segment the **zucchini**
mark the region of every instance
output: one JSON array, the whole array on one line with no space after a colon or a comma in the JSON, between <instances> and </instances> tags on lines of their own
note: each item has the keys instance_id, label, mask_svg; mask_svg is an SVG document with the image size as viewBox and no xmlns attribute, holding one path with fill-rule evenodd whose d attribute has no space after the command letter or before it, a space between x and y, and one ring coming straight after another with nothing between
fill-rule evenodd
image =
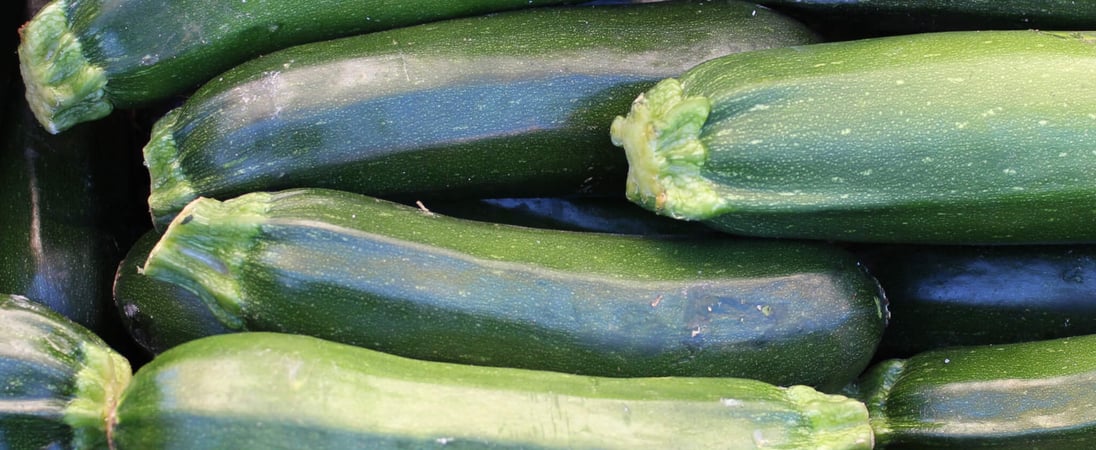
<instances>
[{"instance_id":1,"label":"zucchini","mask_svg":"<svg viewBox=\"0 0 1096 450\"><path fill-rule=\"evenodd\" d=\"M876 357L908 357L919 352L950 346L965 346L1033 341L1096 333L1096 247L1079 245L1064 246L887 246L856 251L863 263L878 280L887 296L892 319L887 326Z\"/></svg>"},{"instance_id":2,"label":"zucchini","mask_svg":"<svg viewBox=\"0 0 1096 450\"><path fill-rule=\"evenodd\" d=\"M940 243L1042 243L1096 240L1096 209L1089 207L1096 199L1096 130L1096 33L1021 31L931 33L818 44L729 55L699 65L677 78L668 78L638 98L627 115L612 122L612 140L625 148L629 162L628 198L663 215L704 222L723 231L747 235L861 241Z\"/></svg>"},{"instance_id":3,"label":"zucchini","mask_svg":"<svg viewBox=\"0 0 1096 450\"><path fill-rule=\"evenodd\" d=\"M640 91L707 58L747 50L803 43L814 37L804 26L752 4L725 0L529 9L480 17L448 21L299 46L263 56L216 77L156 123L144 155L151 177L150 209L159 228L198 195L225 199L248 192L299 187L321 187L413 201L425 197L549 196L558 194L619 192L628 162L606 139L603 126Z\"/></svg>"},{"instance_id":4,"label":"zucchini","mask_svg":"<svg viewBox=\"0 0 1096 450\"><path fill-rule=\"evenodd\" d=\"M661 449L754 448L871 449L872 437L864 404L841 396L822 394L804 386L782 388L752 380L717 378L600 378L503 368L492 368L419 361L299 335L264 333L242 333L215 336L193 341L164 353L137 372L119 404L112 427L113 449L263 448L416 448Z\"/></svg>"},{"instance_id":5,"label":"zucchini","mask_svg":"<svg viewBox=\"0 0 1096 450\"><path fill-rule=\"evenodd\" d=\"M475 15L494 11L565 2L561 0L391 1L365 0L271 0L231 1L177 0L166 2L155 0L106 1L102 0L56 0L44 6L20 32L19 59L28 100L44 128L55 134L79 123L105 117L116 107L125 108L143 106L175 96L250 58L293 45L455 17Z\"/></svg>"},{"instance_id":6,"label":"zucchini","mask_svg":"<svg viewBox=\"0 0 1096 450\"><path fill-rule=\"evenodd\" d=\"M111 283L114 270L122 256L119 247L128 245L127 216L123 204L130 177L129 166L121 162L132 158L118 122L110 120L75 128L62 136L51 135L40 129L24 101L11 101L6 105L6 119L0 132L0 190L5 198L0 204L0 278L0 292L17 293L41 302L93 331L110 333L115 314L111 306ZM21 94L23 90L17 85L10 91Z\"/></svg>"},{"instance_id":7,"label":"zucchini","mask_svg":"<svg viewBox=\"0 0 1096 450\"><path fill-rule=\"evenodd\" d=\"M879 448L1030 449L1050 450L1090 448L1096 440L1096 417L1092 413L1096 398L1096 334L1058 339L1002 345L959 347L924 352L907 359L893 359L876 364L850 392L866 402Z\"/></svg>"},{"instance_id":8,"label":"zucchini","mask_svg":"<svg viewBox=\"0 0 1096 450\"><path fill-rule=\"evenodd\" d=\"M159 240L161 235L151 229L138 239L118 266L114 280L113 291L115 306L121 317L121 325L144 352L145 356L158 354L179 344L205 336L233 332L214 316L198 296L180 286L144 276L140 272L151 250Z\"/></svg>"},{"instance_id":9,"label":"zucchini","mask_svg":"<svg viewBox=\"0 0 1096 450\"><path fill-rule=\"evenodd\" d=\"M225 201L198 199L188 206L168 228L142 268L145 276L177 284L197 294L217 318L230 329L304 334L420 359L609 376L721 376L753 378L779 385L804 384L827 390L845 385L866 367L885 326L885 307L876 283L847 251L823 244L729 239L674 239L536 229L456 219L352 193L317 189L253 193Z\"/></svg>"},{"instance_id":10,"label":"zucchini","mask_svg":"<svg viewBox=\"0 0 1096 450\"><path fill-rule=\"evenodd\" d=\"M92 332L42 305L19 295L0 294L0 447L7 449L81 448L107 448L107 434L104 426L123 388L127 385L131 375L129 363Z\"/></svg>"}]
</instances>

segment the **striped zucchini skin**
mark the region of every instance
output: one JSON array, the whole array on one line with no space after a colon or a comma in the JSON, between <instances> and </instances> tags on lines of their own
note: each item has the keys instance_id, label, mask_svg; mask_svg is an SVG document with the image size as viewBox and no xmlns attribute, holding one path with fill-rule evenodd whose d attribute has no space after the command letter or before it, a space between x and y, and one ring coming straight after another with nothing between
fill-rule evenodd
<instances>
[{"instance_id":1,"label":"striped zucchini skin","mask_svg":"<svg viewBox=\"0 0 1096 450\"><path fill-rule=\"evenodd\" d=\"M156 0L56 0L44 6L22 30L19 51L23 78L28 90L27 98L44 126L54 134L77 123L101 118L117 107L142 106L177 95L252 57L294 45L450 18L532 6L565 3L561 0L396 1L392 0L266 0L232 1L177 0L168 2Z\"/></svg>"},{"instance_id":2,"label":"striped zucchini skin","mask_svg":"<svg viewBox=\"0 0 1096 450\"><path fill-rule=\"evenodd\" d=\"M610 376L724 376L753 378L779 385L804 384L827 390L848 384L867 364L883 331L886 310L877 285L850 254L835 247L803 243L724 239L670 239L537 229L455 219L355 194L317 189L301 189L269 193L253 193L223 202L197 199L173 223L150 254L143 271L146 276L180 285L198 294L225 325L235 330L274 331L304 334L421 359Z\"/></svg>"},{"instance_id":3,"label":"striped zucchini skin","mask_svg":"<svg viewBox=\"0 0 1096 450\"><path fill-rule=\"evenodd\" d=\"M540 196L618 191L628 163L606 138L604 125L639 92L706 59L734 52L811 42L813 35L802 25L752 4L725 0L531 9L405 28L301 46L270 54L235 68L208 82L180 107L166 114L156 125L144 154L152 185L149 203L156 223L161 227L191 200L199 196L226 198L253 191L318 186L379 196L416 199L433 196Z\"/></svg>"},{"instance_id":4,"label":"striped zucchini skin","mask_svg":"<svg viewBox=\"0 0 1096 450\"><path fill-rule=\"evenodd\" d=\"M884 361L873 367L861 380L859 396L867 403L879 448L1028 449L1071 449L1090 448L1096 440L1096 417L1092 413L1096 397L1096 334L1052 340L1001 345L960 347L924 352L910 358Z\"/></svg>"},{"instance_id":5,"label":"striped zucchini skin","mask_svg":"<svg viewBox=\"0 0 1096 450\"><path fill-rule=\"evenodd\" d=\"M680 77L665 80L636 101L628 115L613 122L613 141L626 148L629 164L628 198L662 214L705 222L725 231L750 235L866 241L949 243L1017 243L1090 241L1094 239L1096 152L1096 35L1089 33L1020 31L934 33L840 42L731 55L699 65Z\"/></svg>"},{"instance_id":6,"label":"striped zucchini skin","mask_svg":"<svg viewBox=\"0 0 1096 450\"><path fill-rule=\"evenodd\" d=\"M369 449L420 448L654 449L757 448L868 449L873 441L864 404L844 397L823 394L803 386L780 388L753 380L714 378L649 378L627 379L601 378L503 368L493 368L419 361L299 335L264 333L240 333L203 338L172 349L140 369L122 398L112 428L114 449L266 448Z\"/></svg>"},{"instance_id":7,"label":"striped zucchini skin","mask_svg":"<svg viewBox=\"0 0 1096 450\"><path fill-rule=\"evenodd\" d=\"M0 447L7 449L78 448L106 448L107 439L105 423L130 377L131 369L125 358L115 352L95 334L42 305L19 295L0 294Z\"/></svg>"}]
</instances>

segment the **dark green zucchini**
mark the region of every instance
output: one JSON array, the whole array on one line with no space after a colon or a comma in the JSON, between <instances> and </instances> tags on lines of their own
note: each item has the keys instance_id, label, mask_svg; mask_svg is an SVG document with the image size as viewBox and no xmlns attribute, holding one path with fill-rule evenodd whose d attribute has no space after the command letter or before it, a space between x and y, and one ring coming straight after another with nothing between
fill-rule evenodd
<instances>
[{"instance_id":1,"label":"dark green zucchini","mask_svg":"<svg viewBox=\"0 0 1096 450\"><path fill-rule=\"evenodd\" d=\"M758 0L758 2L799 19L815 27L825 28L846 36L864 36L965 30L1018 29L1070 30L1096 30L1096 2L1069 0L859 0L844 1L824 0Z\"/></svg>"},{"instance_id":2,"label":"dark green zucchini","mask_svg":"<svg viewBox=\"0 0 1096 450\"><path fill-rule=\"evenodd\" d=\"M169 227L143 266L143 275L183 286L197 294L228 329L306 334L415 358L609 376L724 376L753 378L779 385L804 384L827 390L847 383L867 365L882 333L886 312L877 284L848 252L822 244L732 239L679 239L557 231L461 220L355 194L319 189L302 189L270 193L253 193L223 202L200 198L187 207Z\"/></svg>"},{"instance_id":3,"label":"dark green zucchini","mask_svg":"<svg viewBox=\"0 0 1096 450\"><path fill-rule=\"evenodd\" d=\"M1096 241L1096 183L1096 56L1096 33L989 31L932 33L771 49L726 56L698 65L680 77L667 79L637 99L627 117L619 117L612 125L613 141L625 148L629 161L628 197L656 212L684 219L701 220L724 231L749 235L861 241L944 243L1042 243Z\"/></svg>"},{"instance_id":4,"label":"dark green zucchini","mask_svg":"<svg viewBox=\"0 0 1096 450\"><path fill-rule=\"evenodd\" d=\"M95 332L109 332L109 324L116 323L110 292L113 273L122 256L121 248L129 244L128 219L143 219L147 228L147 218L127 213L126 200L130 180L131 142L124 137L124 128L114 119L75 128L62 136L51 135L40 129L24 101L12 101L7 105L0 146L0 191L4 196L0 208L0 291L23 295L43 303ZM17 84L12 91L22 94Z\"/></svg>"},{"instance_id":5,"label":"dark green zucchini","mask_svg":"<svg viewBox=\"0 0 1096 450\"><path fill-rule=\"evenodd\" d=\"M240 333L203 338L167 351L136 373L119 406L112 427L113 449L272 448L342 449L471 448L524 449L756 449L871 449L872 435L864 404L844 397L822 394L804 386L781 388L753 380L720 378L601 378L503 368L493 368L420 361L298 335L263 333Z\"/></svg>"},{"instance_id":6,"label":"dark green zucchini","mask_svg":"<svg viewBox=\"0 0 1096 450\"><path fill-rule=\"evenodd\" d=\"M180 286L143 276L140 272L151 250L159 240L160 234L150 230L133 245L117 269L113 285L114 301L121 318L122 324L134 341L150 354L158 354L181 343L209 335L232 332L214 316L198 296Z\"/></svg>"},{"instance_id":7,"label":"dark green zucchini","mask_svg":"<svg viewBox=\"0 0 1096 450\"><path fill-rule=\"evenodd\" d=\"M640 91L707 58L747 50L811 42L813 35L802 25L750 3L723 0L529 9L474 18L447 21L300 46L263 56L218 76L158 122L144 151L152 186L149 204L158 226L164 226L183 206L198 196L226 198L253 191L301 187L323 187L412 200L441 195L453 197L530 196L619 191L628 163L606 138L604 125Z\"/></svg>"},{"instance_id":8,"label":"dark green zucchini","mask_svg":"<svg viewBox=\"0 0 1096 450\"><path fill-rule=\"evenodd\" d=\"M888 246L863 249L856 252L869 270L879 281L887 296L891 317L876 357L907 357L919 352L950 346L996 344L1041 340L1096 333L1096 246L1071 245L1067 246Z\"/></svg>"},{"instance_id":9,"label":"dark green zucchini","mask_svg":"<svg viewBox=\"0 0 1096 450\"><path fill-rule=\"evenodd\" d=\"M127 385L131 375L131 369L127 361L93 333L44 306L20 296L0 294L0 448L17 450L30 449L107 448L106 424L122 390Z\"/></svg>"},{"instance_id":10,"label":"dark green zucchini","mask_svg":"<svg viewBox=\"0 0 1096 450\"><path fill-rule=\"evenodd\" d=\"M464 1L407 0L253 0L249 1L159 0L55 0L41 9L21 31L20 61L28 99L43 126L55 134L75 124L104 117L116 107L142 106L177 95L250 58L293 45L450 18L537 5L562 3L566 0L486 0Z\"/></svg>"},{"instance_id":11,"label":"dark green zucchini","mask_svg":"<svg viewBox=\"0 0 1096 450\"><path fill-rule=\"evenodd\" d=\"M1096 416L1092 413L1096 400L1096 334L1062 339L1002 345L960 347L924 352L908 359L893 359L876 364L851 391L867 402L878 449L928 449L932 448L1022 450L1086 449L1096 444Z\"/></svg>"}]
</instances>

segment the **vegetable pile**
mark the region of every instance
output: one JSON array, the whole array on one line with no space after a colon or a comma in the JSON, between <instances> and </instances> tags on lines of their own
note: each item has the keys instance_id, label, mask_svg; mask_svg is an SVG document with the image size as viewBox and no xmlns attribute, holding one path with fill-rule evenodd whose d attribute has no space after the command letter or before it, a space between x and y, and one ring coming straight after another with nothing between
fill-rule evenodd
<instances>
[{"instance_id":1,"label":"vegetable pile","mask_svg":"<svg viewBox=\"0 0 1096 450\"><path fill-rule=\"evenodd\" d=\"M1096 445L1096 159L1096 13L1068 1L831 1L813 0L513 1L252 0L240 2L129 0L21 0L7 7L10 52L2 67L0 251L0 449L516 448L727 449L1017 448L1082 449Z\"/></svg>"}]
</instances>

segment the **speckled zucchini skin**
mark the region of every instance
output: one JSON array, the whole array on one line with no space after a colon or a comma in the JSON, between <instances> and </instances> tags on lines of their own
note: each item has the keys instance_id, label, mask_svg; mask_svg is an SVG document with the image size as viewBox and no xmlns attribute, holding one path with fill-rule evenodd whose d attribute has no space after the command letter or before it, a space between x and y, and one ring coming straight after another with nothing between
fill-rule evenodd
<instances>
[{"instance_id":1,"label":"speckled zucchini skin","mask_svg":"<svg viewBox=\"0 0 1096 450\"><path fill-rule=\"evenodd\" d=\"M106 419L113 411L121 391L127 384L131 374L129 363L92 332L38 303L18 295L0 294L0 447L7 449L107 449Z\"/></svg>"},{"instance_id":2,"label":"speckled zucchini skin","mask_svg":"<svg viewBox=\"0 0 1096 450\"><path fill-rule=\"evenodd\" d=\"M390 198L417 200L437 197L538 196L604 193L618 194L628 163L606 138L606 123L633 98L660 78L675 75L706 59L735 52L813 42L815 36L803 25L750 3L722 0L541 8L436 23L305 45L269 54L217 76L157 123L144 153L152 184L149 204L157 226L164 226L186 203L199 196L227 198L253 191L305 187L324 187Z\"/></svg>"},{"instance_id":3,"label":"speckled zucchini skin","mask_svg":"<svg viewBox=\"0 0 1096 450\"><path fill-rule=\"evenodd\" d=\"M506 449L754 449L871 449L872 437L864 404L841 396L821 394L804 386L781 388L752 380L721 378L601 378L503 368L480 367L414 360L298 335L263 333L239 333L198 339L166 352L137 372L119 407L112 427L113 447L119 450L220 448L401 449L413 448Z\"/></svg>"},{"instance_id":4,"label":"speckled zucchini skin","mask_svg":"<svg viewBox=\"0 0 1096 450\"><path fill-rule=\"evenodd\" d=\"M20 54L24 81L29 89L28 101L35 106L41 122L50 130L58 133L78 123L103 117L116 107L143 106L179 95L227 69L259 55L299 44L452 18L518 8L565 3L561 0L394 1L390 0L263 0L212 2L198 0L154 1L56 0L44 6L21 32Z\"/></svg>"},{"instance_id":5,"label":"speckled zucchini skin","mask_svg":"<svg viewBox=\"0 0 1096 450\"><path fill-rule=\"evenodd\" d=\"M1096 440L1096 417L1092 413L1092 406L1096 400L1096 334L1061 339L1003 345L958 347L924 352L907 359L888 360L873 367L861 380L857 396L867 403L879 448L894 449L1078 449L1091 447Z\"/></svg>"},{"instance_id":6,"label":"speckled zucchini skin","mask_svg":"<svg viewBox=\"0 0 1096 450\"><path fill-rule=\"evenodd\" d=\"M317 189L302 189L268 193L253 193L223 202L207 199L196 200L169 227L144 265L143 275L181 285L197 294L224 325L232 329L300 333L422 359L611 376L727 376L760 379L777 385L804 384L829 390L847 383L866 366L882 333L887 315L880 290L851 254L831 245L792 242L714 238L676 239L547 230L461 220L355 194Z\"/></svg>"},{"instance_id":7,"label":"speckled zucchini skin","mask_svg":"<svg viewBox=\"0 0 1096 450\"><path fill-rule=\"evenodd\" d=\"M682 219L700 220L728 232L751 235L860 241L940 243L1036 243L1096 241L1096 209L1090 208L1096 197L1096 82L1096 33L1024 31L932 33L828 43L731 55L698 65L680 77L665 80L636 100L629 114L613 123L613 140L627 149L630 166L629 197L653 210Z\"/></svg>"}]
</instances>

